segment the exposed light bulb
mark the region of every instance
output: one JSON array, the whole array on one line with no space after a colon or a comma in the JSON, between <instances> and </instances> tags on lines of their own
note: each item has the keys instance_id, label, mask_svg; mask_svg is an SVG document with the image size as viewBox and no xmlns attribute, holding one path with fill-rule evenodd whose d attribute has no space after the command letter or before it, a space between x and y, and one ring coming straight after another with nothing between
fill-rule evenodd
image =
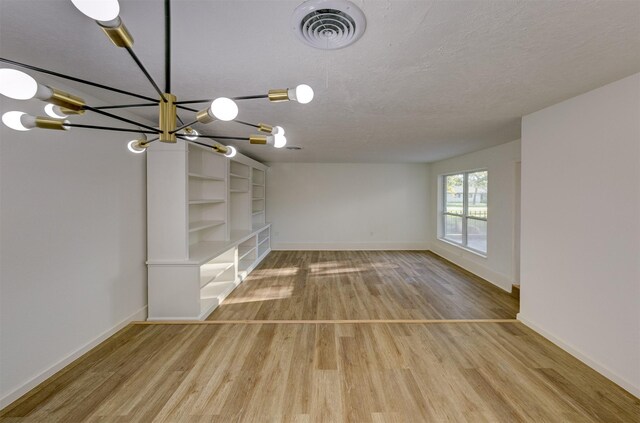
<instances>
[{"instance_id":1,"label":"exposed light bulb","mask_svg":"<svg viewBox=\"0 0 640 423\"><path fill-rule=\"evenodd\" d=\"M128 142L127 147L128 148L130 152L137 154L144 153L146 150L146 146L144 147L140 146L140 143L146 141L146 139L144 140L140 139L136 139Z\"/></svg>"},{"instance_id":2,"label":"exposed light bulb","mask_svg":"<svg viewBox=\"0 0 640 423\"><path fill-rule=\"evenodd\" d=\"M234 157L237 153L237 149L235 147L231 146L227 146L228 152L223 156L230 158Z\"/></svg>"},{"instance_id":3,"label":"exposed light bulb","mask_svg":"<svg viewBox=\"0 0 640 423\"><path fill-rule=\"evenodd\" d=\"M294 89L288 89L288 95L289 99L296 101L302 104L306 104L312 101L313 97L314 97L314 93L313 89L309 86L305 84L301 84Z\"/></svg>"},{"instance_id":4,"label":"exposed light bulb","mask_svg":"<svg viewBox=\"0 0 640 423\"><path fill-rule=\"evenodd\" d=\"M285 129L280 126L274 126L272 132L270 132L274 135L284 135L285 133Z\"/></svg>"},{"instance_id":5,"label":"exposed light bulb","mask_svg":"<svg viewBox=\"0 0 640 423\"><path fill-rule=\"evenodd\" d=\"M69 116L64 113L63 113L61 108L58 106L50 103L45 106L44 110L47 115L53 118L63 119Z\"/></svg>"},{"instance_id":6,"label":"exposed light bulb","mask_svg":"<svg viewBox=\"0 0 640 423\"><path fill-rule=\"evenodd\" d=\"M0 70L0 94L16 100L25 100L32 99L36 94L38 90L38 83L33 77L21 71L13 69L4 68Z\"/></svg>"},{"instance_id":7,"label":"exposed light bulb","mask_svg":"<svg viewBox=\"0 0 640 423\"><path fill-rule=\"evenodd\" d=\"M44 101L51 102L63 107L76 111L80 110L86 105L83 99L63 91L40 84L31 76L23 72L13 69L0 69L0 94L18 100L27 100L35 98Z\"/></svg>"},{"instance_id":8,"label":"exposed light bulb","mask_svg":"<svg viewBox=\"0 0 640 423\"><path fill-rule=\"evenodd\" d=\"M235 102L228 98L224 97L220 97L215 99L212 103L210 107L210 113L217 119L224 121L230 121L236 118L238 114L238 108Z\"/></svg>"},{"instance_id":9,"label":"exposed light bulb","mask_svg":"<svg viewBox=\"0 0 640 423\"><path fill-rule=\"evenodd\" d=\"M117 18L120 11L118 0L70 0L78 10L88 17L97 21L110 21Z\"/></svg>"},{"instance_id":10,"label":"exposed light bulb","mask_svg":"<svg viewBox=\"0 0 640 423\"><path fill-rule=\"evenodd\" d=\"M296 87L296 97L298 102L302 104L306 104L312 101L313 97L314 97L314 93L313 89L309 86L305 84L301 84Z\"/></svg>"},{"instance_id":11,"label":"exposed light bulb","mask_svg":"<svg viewBox=\"0 0 640 423\"><path fill-rule=\"evenodd\" d=\"M8 127L14 130L21 131L27 131L35 127L35 119L31 116L23 112L17 111L10 111L3 114L2 118L2 122Z\"/></svg>"},{"instance_id":12,"label":"exposed light bulb","mask_svg":"<svg viewBox=\"0 0 640 423\"><path fill-rule=\"evenodd\" d=\"M185 130L183 135L187 140L194 141L198 139L199 137L199 132L194 129L189 130L191 131Z\"/></svg>"},{"instance_id":13,"label":"exposed light bulb","mask_svg":"<svg viewBox=\"0 0 640 423\"><path fill-rule=\"evenodd\" d=\"M285 146L287 142L285 135L277 134L275 135L274 136L274 147L277 148L281 148Z\"/></svg>"}]
</instances>

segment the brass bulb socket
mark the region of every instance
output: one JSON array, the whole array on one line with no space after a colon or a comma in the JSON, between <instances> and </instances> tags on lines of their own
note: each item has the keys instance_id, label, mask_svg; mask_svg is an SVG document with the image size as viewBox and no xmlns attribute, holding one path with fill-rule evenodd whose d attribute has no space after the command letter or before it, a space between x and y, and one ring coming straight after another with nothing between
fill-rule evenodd
<instances>
[{"instance_id":1,"label":"brass bulb socket","mask_svg":"<svg viewBox=\"0 0 640 423\"><path fill-rule=\"evenodd\" d=\"M65 114L68 115L80 115L85 113L85 109L75 110L64 107L60 107L60 111Z\"/></svg>"},{"instance_id":2,"label":"brass bulb socket","mask_svg":"<svg viewBox=\"0 0 640 423\"><path fill-rule=\"evenodd\" d=\"M258 126L258 131L266 133L271 134L273 130L273 127L269 125L263 123L259 123Z\"/></svg>"},{"instance_id":3,"label":"brass bulb socket","mask_svg":"<svg viewBox=\"0 0 640 423\"><path fill-rule=\"evenodd\" d=\"M222 154L226 154L230 151L229 150L226 146L217 145L213 145L212 148L215 152Z\"/></svg>"},{"instance_id":4,"label":"brass bulb socket","mask_svg":"<svg viewBox=\"0 0 640 423\"><path fill-rule=\"evenodd\" d=\"M112 42L112 43L118 47L129 48L133 46L134 42L133 38L124 24L121 21L120 24L114 27L107 27L100 25L102 29L107 36Z\"/></svg>"},{"instance_id":5,"label":"brass bulb socket","mask_svg":"<svg viewBox=\"0 0 640 423\"><path fill-rule=\"evenodd\" d=\"M290 100L288 94L288 89L273 89L268 91L268 97L269 101L274 102L279 102L288 101Z\"/></svg>"},{"instance_id":6,"label":"brass bulb socket","mask_svg":"<svg viewBox=\"0 0 640 423\"><path fill-rule=\"evenodd\" d=\"M65 126L68 122L68 121L64 119L58 119L40 116L35 118L35 126L42 129L63 130L68 130Z\"/></svg>"},{"instance_id":7,"label":"brass bulb socket","mask_svg":"<svg viewBox=\"0 0 640 423\"><path fill-rule=\"evenodd\" d=\"M267 144L267 136L263 135L250 135L249 140L251 144L263 144L261 145Z\"/></svg>"},{"instance_id":8,"label":"brass bulb socket","mask_svg":"<svg viewBox=\"0 0 640 423\"><path fill-rule=\"evenodd\" d=\"M62 108L67 109L71 111L75 111L74 114L84 113L83 107L86 105L85 101L81 98L55 88L49 87L52 93L50 98L47 100L51 103L59 106Z\"/></svg>"},{"instance_id":9,"label":"brass bulb socket","mask_svg":"<svg viewBox=\"0 0 640 423\"><path fill-rule=\"evenodd\" d=\"M201 123L206 124L210 123L214 121L214 118L210 116L208 112L210 110L207 108L200 111L196 114L196 120Z\"/></svg>"}]
</instances>

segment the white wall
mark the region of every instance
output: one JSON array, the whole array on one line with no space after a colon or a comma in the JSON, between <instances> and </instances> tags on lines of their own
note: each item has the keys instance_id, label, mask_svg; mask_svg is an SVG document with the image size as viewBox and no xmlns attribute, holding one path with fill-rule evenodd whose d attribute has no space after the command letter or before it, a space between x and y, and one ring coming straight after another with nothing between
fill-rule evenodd
<instances>
[{"instance_id":1,"label":"white wall","mask_svg":"<svg viewBox=\"0 0 640 423\"><path fill-rule=\"evenodd\" d=\"M640 394L640 73L534 113L523 118L522 137L522 282L520 319L636 395Z\"/></svg>"},{"instance_id":2,"label":"white wall","mask_svg":"<svg viewBox=\"0 0 640 423\"><path fill-rule=\"evenodd\" d=\"M133 318L145 318L146 294L146 184L144 155L133 155L126 150L126 142L132 135L76 129L65 132L38 130L17 133L0 124L0 301L0 408L14 400L99 340ZM15 102L3 100L0 111L23 110L43 115L41 102ZM105 119L92 118L93 123L124 126ZM71 118L77 123L90 121L86 118Z\"/></svg>"},{"instance_id":3,"label":"white wall","mask_svg":"<svg viewBox=\"0 0 640 423\"><path fill-rule=\"evenodd\" d=\"M491 148L441 161L430 163L430 177L431 189L430 206L431 226L430 230L432 251L510 292L512 285L517 279L514 266L516 219L516 163L520 161L520 141L518 140ZM439 193L440 175L460 171L467 171L477 169L488 169L489 214L487 225L487 257L482 256L443 241L438 238L439 228Z\"/></svg>"},{"instance_id":4,"label":"white wall","mask_svg":"<svg viewBox=\"0 0 640 423\"><path fill-rule=\"evenodd\" d=\"M273 163L267 173L267 220L272 222L272 248L277 249L428 249L428 225L431 211L428 206L428 169L426 164L338 164L316 163Z\"/></svg>"}]
</instances>

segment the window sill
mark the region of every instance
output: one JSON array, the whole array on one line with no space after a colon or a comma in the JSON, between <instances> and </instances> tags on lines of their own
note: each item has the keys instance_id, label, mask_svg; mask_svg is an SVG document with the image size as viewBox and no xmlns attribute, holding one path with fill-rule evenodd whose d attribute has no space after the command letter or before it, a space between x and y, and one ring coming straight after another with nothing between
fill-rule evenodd
<instances>
[{"instance_id":1,"label":"window sill","mask_svg":"<svg viewBox=\"0 0 640 423\"><path fill-rule=\"evenodd\" d=\"M483 253L469 248L453 242L445 239L443 238L438 238L438 240L449 245L456 247L464 251L471 253L484 259L488 258L486 253Z\"/></svg>"}]
</instances>

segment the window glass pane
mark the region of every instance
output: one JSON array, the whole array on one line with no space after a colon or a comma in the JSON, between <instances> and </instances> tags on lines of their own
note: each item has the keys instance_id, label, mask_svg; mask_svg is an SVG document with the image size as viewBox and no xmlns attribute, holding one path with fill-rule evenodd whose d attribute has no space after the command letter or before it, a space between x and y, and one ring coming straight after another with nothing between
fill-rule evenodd
<instances>
[{"instance_id":1,"label":"window glass pane","mask_svg":"<svg viewBox=\"0 0 640 423\"><path fill-rule=\"evenodd\" d=\"M450 215L444 215L444 238L453 242L457 243L462 244L462 233L463 217L454 216Z\"/></svg>"},{"instance_id":2,"label":"window glass pane","mask_svg":"<svg viewBox=\"0 0 640 423\"><path fill-rule=\"evenodd\" d=\"M444 209L446 213L463 214L463 174L456 175L449 175L444 177L445 187Z\"/></svg>"},{"instance_id":3,"label":"window glass pane","mask_svg":"<svg viewBox=\"0 0 640 423\"><path fill-rule=\"evenodd\" d=\"M478 172L473 172L468 174L468 216L486 219L488 215L487 201L488 201L488 171L480 171Z\"/></svg>"},{"instance_id":4,"label":"window glass pane","mask_svg":"<svg viewBox=\"0 0 640 423\"><path fill-rule=\"evenodd\" d=\"M467 219L467 246L475 250L486 253L487 249L487 222L483 220Z\"/></svg>"}]
</instances>

